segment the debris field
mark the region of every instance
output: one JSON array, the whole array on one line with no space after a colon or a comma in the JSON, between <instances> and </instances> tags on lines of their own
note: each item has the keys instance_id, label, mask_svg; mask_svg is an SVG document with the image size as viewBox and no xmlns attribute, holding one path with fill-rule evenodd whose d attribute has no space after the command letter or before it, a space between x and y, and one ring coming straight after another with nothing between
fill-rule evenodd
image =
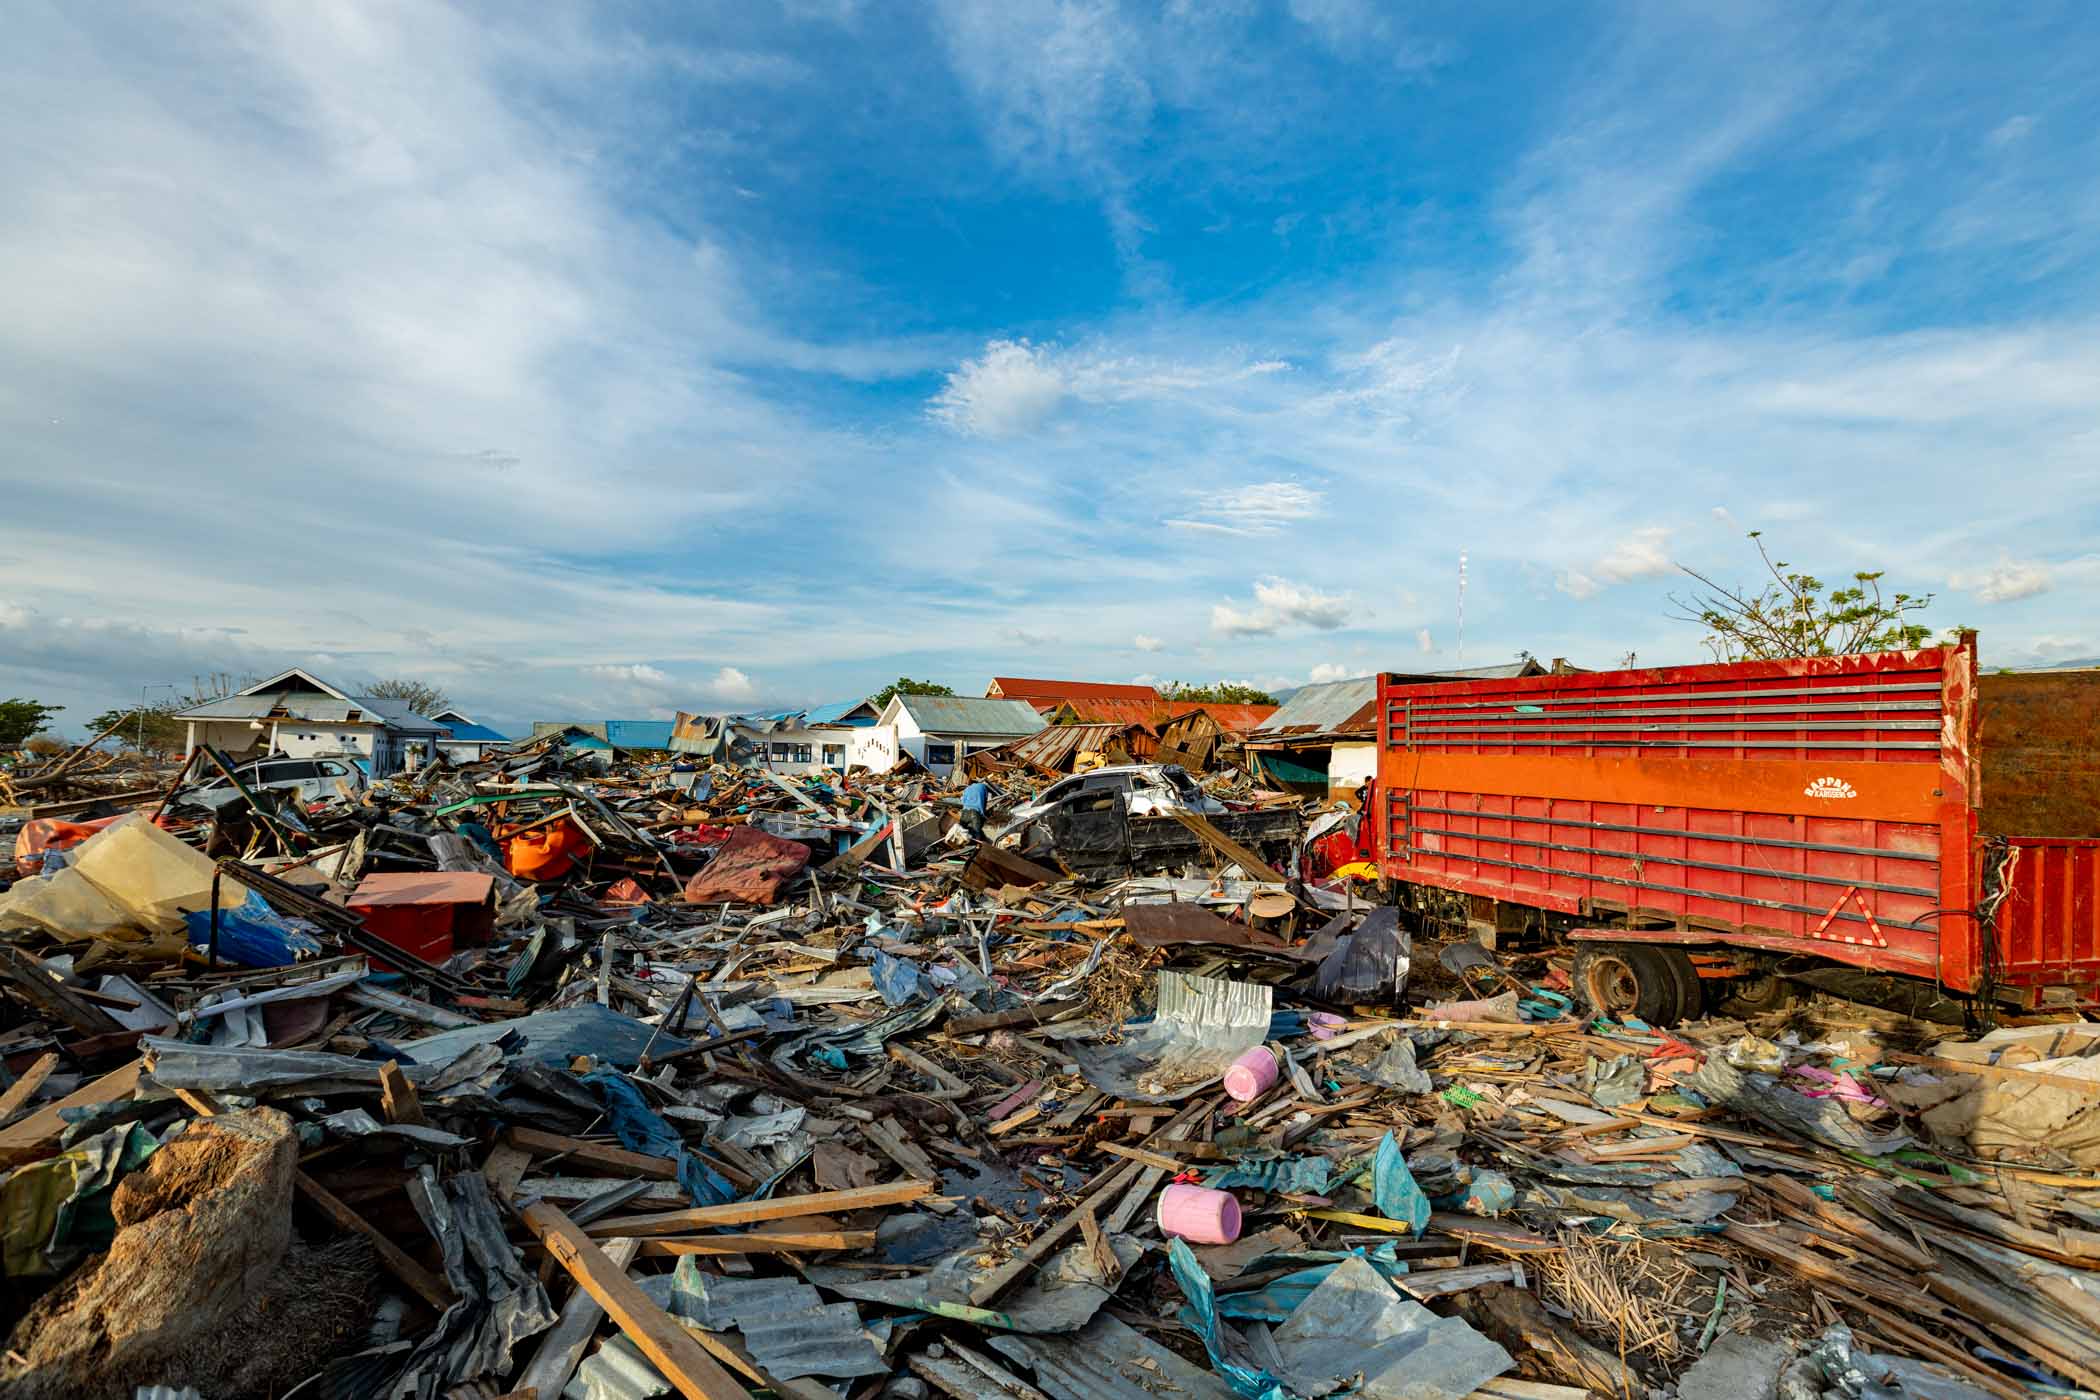
<instances>
[{"instance_id":1,"label":"debris field","mask_svg":"<svg viewBox=\"0 0 2100 1400\"><path fill-rule=\"evenodd\" d=\"M1365 1397L1370 1400L2057 1396L2100 1388L2100 1030L2061 1012L1963 1029L1816 995L1733 1002L1716 983L1691 1019L1667 1027L1585 1003L1564 948L1487 945L1431 907L1401 908L1332 854L1361 818L1344 803L1270 788L1220 750L1214 772L1130 763L1129 799L1095 812L1044 799L1089 740L1073 738L970 757L969 772L794 775L665 753L583 763L556 734L312 800L252 789L212 750L160 769L72 755L13 778L13 800L70 806L21 828L0 910L0 1156L9 1334L2 1397L845 1397ZM989 795L980 838L962 797L971 779Z\"/></svg>"}]
</instances>

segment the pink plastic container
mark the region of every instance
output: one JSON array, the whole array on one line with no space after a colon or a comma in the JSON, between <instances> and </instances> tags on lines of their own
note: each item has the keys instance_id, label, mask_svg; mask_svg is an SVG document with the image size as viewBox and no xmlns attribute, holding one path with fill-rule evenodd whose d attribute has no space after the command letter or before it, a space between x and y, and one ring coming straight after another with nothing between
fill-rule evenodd
<instances>
[{"instance_id":1,"label":"pink plastic container","mask_svg":"<svg viewBox=\"0 0 2100 1400\"><path fill-rule=\"evenodd\" d=\"M1258 1097L1276 1083L1279 1075L1279 1066L1275 1054L1264 1046L1257 1046L1242 1054L1224 1073L1222 1083L1228 1095L1237 1102L1246 1103Z\"/></svg>"},{"instance_id":2,"label":"pink plastic container","mask_svg":"<svg viewBox=\"0 0 2100 1400\"><path fill-rule=\"evenodd\" d=\"M1239 1202L1230 1192L1185 1184L1175 1184L1164 1188L1156 1208L1156 1220L1163 1233L1199 1244L1229 1244L1236 1241L1241 1232L1242 1220Z\"/></svg>"}]
</instances>

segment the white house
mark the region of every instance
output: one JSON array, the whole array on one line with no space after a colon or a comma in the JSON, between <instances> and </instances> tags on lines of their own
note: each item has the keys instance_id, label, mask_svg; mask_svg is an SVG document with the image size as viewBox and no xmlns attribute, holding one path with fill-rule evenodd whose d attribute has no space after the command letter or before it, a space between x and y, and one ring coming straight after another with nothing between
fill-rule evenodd
<instances>
[{"instance_id":1,"label":"white house","mask_svg":"<svg viewBox=\"0 0 2100 1400\"><path fill-rule=\"evenodd\" d=\"M738 738L751 745L751 763L784 775L799 775L824 771L844 772L850 762L854 741L878 722L878 709L866 699L814 707L806 711L762 717L742 716L733 721Z\"/></svg>"},{"instance_id":2,"label":"white house","mask_svg":"<svg viewBox=\"0 0 2100 1400\"><path fill-rule=\"evenodd\" d=\"M933 774L947 776L969 753L994 748L1042 730L1046 724L1034 706L1023 700L897 694L889 700L876 723L855 733L849 761L877 772L887 771L902 754L908 754Z\"/></svg>"},{"instance_id":3,"label":"white house","mask_svg":"<svg viewBox=\"0 0 2100 1400\"><path fill-rule=\"evenodd\" d=\"M343 755L359 760L375 778L434 755L448 727L411 711L403 702L377 697L353 695L295 667L228 696L191 707L174 716L186 724L185 755L206 743L231 757L281 754L296 757Z\"/></svg>"},{"instance_id":4,"label":"white house","mask_svg":"<svg viewBox=\"0 0 2100 1400\"><path fill-rule=\"evenodd\" d=\"M452 764L476 763L492 750L505 745L510 741L499 732L477 723L456 708L426 717L444 727L447 733L437 744L438 751Z\"/></svg>"}]
</instances>

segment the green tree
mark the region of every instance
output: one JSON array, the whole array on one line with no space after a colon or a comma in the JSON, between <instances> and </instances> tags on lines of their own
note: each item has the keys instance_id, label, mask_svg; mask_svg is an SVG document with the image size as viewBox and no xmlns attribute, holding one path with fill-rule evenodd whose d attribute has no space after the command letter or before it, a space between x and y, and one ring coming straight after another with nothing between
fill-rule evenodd
<instances>
[{"instance_id":1,"label":"green tree","mask_svg":"<svg viewBox=\"0 0 2100 1400\"><path fill-rule=\"evenodd\" d=\"M136 706L104 712L88 721L88 726L95 735L117 726L116 738L126 747L157 753L165 753L181 750L186 740L186 725L173 717L177 711L187 707L187 702L171 700L150 704L142 709Z\"/></svg>"},{"instance_id":2,"label":"green tree","mask_svg":"<svg viewBox=\"0 0 2100 1400\"><path fill-rule=\"evenodd\" d=\"M449 708L451 704L448 696L441 688L422 681L403 678L394 678L376 682L369 686L366 693L374 697L398 700L406 704L412 712L427 718Z\"/></svg>"},{"instance_id":3,"label":"green tree","mask_svg":"<svg viewBox=\"0 0 2100 1400\"><path fill-rule=\"evenodd\" d=\"M1748 533L1771 580L1757 589L1723 587L1708 576L1681 564L1679 568L1704 588L1688 597L1670 596L1674 617L1706 627L1703 643L1717 661L1841 655L1921 647L1932 637L1932 628L1906 618L1930 606L1932 594L1884 593L1881 584L1885 571L1855 571L1848 586L1832 589L1822 580L1772 558L1757 530Z\"/></svg>"},{"instance_id":4,"label":"green tree","mask_svg":"<svg viewBox=\"0 0 2100 1400\"><path fill-rule=\"evenodd\" d=\"M871 697L871 703L879 709L887 703L889 699L898 694L942 696L952 696L956 693L951 688L934 682L901 677Z\"/></svg>"},{"instance_id":5,"label":"green tree","mask_svg":"<svg viewBox=\"0 0 2100 1400\"><path fill-rule=\"evenodd\" d=\"M1278 703L1273 695L1265 691L1240 683L1220 680L1206 685L1193 685L1178 681L1159 687L1162 697L1169 702L1271 705Z\"/></svg>"},{"instance_id":6,"label":"green tree","mask_svg":"<svg viewBox=\"0 0 2100 1400\"><path fill-rule=\"evenodd\" d=\"M17 697L0 702L0 747L10 748L19 746L46 727L49 717L63 711L63 706L45 704Z\"/></svg>"}]
</instances>

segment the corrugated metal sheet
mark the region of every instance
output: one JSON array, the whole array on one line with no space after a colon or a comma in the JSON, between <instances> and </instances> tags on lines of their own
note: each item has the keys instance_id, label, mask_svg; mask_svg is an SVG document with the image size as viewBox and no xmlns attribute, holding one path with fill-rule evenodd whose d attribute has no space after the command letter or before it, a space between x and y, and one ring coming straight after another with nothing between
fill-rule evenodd
<instances>
[{"instance_id":1,"label":"corrugated metal sheet","mask_svg":"<svg viewBox=\"0 0 2100 1400\"><path fill-rule=\"evenodd\" d=\"M1139 726L1104 724L1054 725L981 756L1006 762L1021 763L1060 773L1070 773L1078 756L1087 753L1113 754L1119 748L1133 761L1143 761L1157 746L1150 733Z\"/></svg>"},{"instance_id":2,"label":"corrugated metal sheet","mask_svg":"<svg viewBox=\"0 0 2100 1400\"><path fill-rule=\"evenodd\" d=\"M1378 677L1368 676L1304 687L1291 696L1286 703L1245 737L1253 743L1306 738L1344 733L1375 733Z\"/></svg>"},{"instance_id":3,"label":"corrugated metal sheet","mask_svg":"<svg viewBox=\"0 0 2100 1400\"><path fill-rule=\"evenodd\" d=\"M1028 700L1034 702L1051 702L1081 698L1138 700L1156 703L1161 698L1158 691L1149 685L1002 677L995 677L988 692L999 698Z\"/></svg>"},{"instance_id":4,"label":"corrugated metal sheet","mask_svg":"<svg viewBox=\"0 0 2100 1400\"><path fill-rule=\"evenodd\" d=\"M1201 1369L1105 1313L1072 1336L991 1333L985 1340L1010 1360L1033 1368L1036 1383L1056 1400L1237 1400L1236 1393L1214 1373Z\"/></svg>"},{"instance_id":5,"label":"corrugated metal sheet","mask_svg":"<svg viewBox=\"0 0 2100 1400\"><path fill-rule=\"evenodd\" d=\"M1037 732L1044 727L1044 720L1029 703L1019 700L913 695L900 695L896 699L922 731L930 734L1005 735L1020 737Z\"/></svg>"},{"instance_id":6,"label":"corrugated metal sheet","mask_svg":"<svg viewBox=\"0 0 2100 1400\"><path fill-rule=\"evenodd\" d=\"M456 721L444 723L453 741L466 742L509 743L508 737L487 726L467 721Z\"/></svg>"},{"instance_id":7,"label":"corrugated metal sheet","mask_svg":"<svg viewBox=\"0 0 2100 1400\"><path fill-rule=\"evenodd\" d=\"M668 750L673 732L673 721L631 721L609 720L605 722L606 739L616 748L651 750Z\"/></svg>"},{"instance_id":8,"label":"corrugated metal sheet","mask_svg":"<svg viewBox=\"0 0 2100 1400\"><path fill-rule=\"evenodd\" d=\"M229 696L201 704L181 712L176 718L190 719L245 720L266 718L275 710L281 710L283 719L321 724L380 723L404 732L440 735L446 727L414 713L403 702L379 697L354 697L348 701L310 693Z\"/></svg>"}]
</instances>

